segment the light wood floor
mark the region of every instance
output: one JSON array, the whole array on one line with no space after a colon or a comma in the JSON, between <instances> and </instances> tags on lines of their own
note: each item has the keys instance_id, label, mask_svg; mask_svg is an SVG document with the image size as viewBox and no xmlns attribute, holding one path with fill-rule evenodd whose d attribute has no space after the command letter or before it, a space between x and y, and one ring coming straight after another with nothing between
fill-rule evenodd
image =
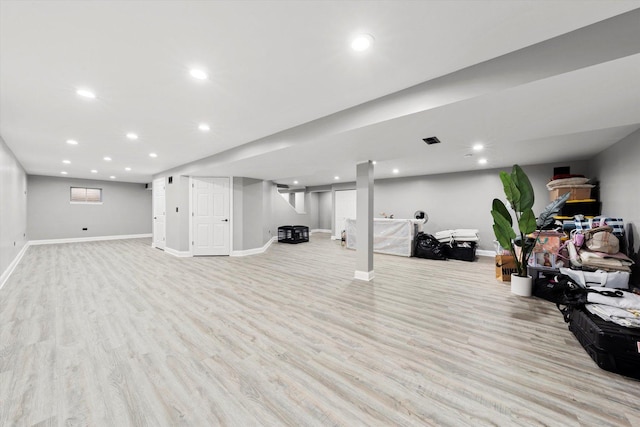
<instances>
[{"instance_id":1,"label":"light wood floor","mask_svg":"<svg viewBox=\"0 0 640 427\"><path fill-rule=\"evenodd\" d=\"M297 245L273 244L265 254L239 258L177 258L150 247L149 239L32 246L0 293L0 425L103 426L149 425L228 426L488 426L640 426L640 382L600 370L575 340L552 303L510 295L508 287L494 279L493 260L483 257L479 262L439 261L375 255L376 280L369 283L352 280L355 252L343 248L325 235L313 234L311 242Z\"/></svg>"}]
</instances>

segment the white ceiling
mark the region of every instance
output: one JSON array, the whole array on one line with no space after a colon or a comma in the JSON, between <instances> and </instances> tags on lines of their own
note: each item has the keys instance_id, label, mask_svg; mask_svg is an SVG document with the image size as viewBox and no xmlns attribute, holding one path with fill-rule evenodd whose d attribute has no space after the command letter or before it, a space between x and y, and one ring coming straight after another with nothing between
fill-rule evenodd
<instances>
[{"instance_id":1,"label":"white ceiling","mask_svg":"<svg viewBox=\"0 0 640 427\"><path fill-rule=\"evenodd\" d=\"M164 171L202 175L236 175L310 186L355 179L355 163L377 159L376 178L441 173L481 168L575 160L590 157L640 127L640 1L242 1L0 1L0 134L29 174L59 176L64 169L70 177L145 182ZM349 48L350 37L363 31L375 37L372 49L358 54ZM479 140L486 145L487 166L477 165L478 155L464 157ZM198 82L187 74L193 65L206 69L211 77ZM96 100L81 99L74 93L81 86L96 91ZM427 147L420 138L436 135L443 143ZM212 131L203 133L196 129L199 122L209 123ZM140 136L135 143L124 137L131 130ZM79 141L76 147L64 143L69 138Z\"/></svg>"}]
</instances>

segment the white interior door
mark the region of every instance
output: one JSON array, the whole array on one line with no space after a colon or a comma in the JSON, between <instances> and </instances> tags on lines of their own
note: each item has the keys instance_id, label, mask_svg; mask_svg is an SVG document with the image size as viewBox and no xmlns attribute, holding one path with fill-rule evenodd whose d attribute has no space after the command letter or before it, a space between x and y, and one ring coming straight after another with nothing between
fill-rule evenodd
<instances>
[{"instance_id":1,"label":"white interior door","mask_svg":"<svg viewBox=\"0 0 640 427\"><path fill-rule=\"evenodd\" d=\"M345 219L349 218L354 219L356 218L356 190L341 190L335 191L334 214L334 234L335 238L340 239L341 237L341 233L345 228Z\"/></svg>"},{"instance_id":2,"label":"white interior door","mask_svg":"<svg viewBox=\"0 0 640 427\"><path fill-rule=\"evenodd\" d=\"M165 190L165 178L159 178L154 180L152 185L153 215L153 246L164 250L165 246L166 225L165 224L166 207Z\"/></svg>"},{"instance_id":3,"label":"white interior door","mask_svg":"<svg viewBox=\"0 0 640 427\"><path fill-rule=\"evenodd\" d=\"M192 178L192 252L194 256L203 255L229 255L230 251L230 185L229 178Z\"/></svg>"}]
</instances>

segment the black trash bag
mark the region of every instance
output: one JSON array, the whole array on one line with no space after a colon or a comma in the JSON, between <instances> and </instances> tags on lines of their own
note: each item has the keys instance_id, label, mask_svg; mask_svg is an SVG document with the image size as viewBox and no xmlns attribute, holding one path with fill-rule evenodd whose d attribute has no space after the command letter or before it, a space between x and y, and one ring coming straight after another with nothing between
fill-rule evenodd
<instances>
[{"instance_id":1,"label":"black trash bag","mask_svg":"<svg viewBox=\"0 0 640 427\"><path fill-rule=\"evenodd\" d=\"M421 232L416 236L415 243L415 248L414 255L420 258L440 260L446 260L447 258L445 252L444 245L441 243L432 235Z\"/></svg>"}]
</instances>

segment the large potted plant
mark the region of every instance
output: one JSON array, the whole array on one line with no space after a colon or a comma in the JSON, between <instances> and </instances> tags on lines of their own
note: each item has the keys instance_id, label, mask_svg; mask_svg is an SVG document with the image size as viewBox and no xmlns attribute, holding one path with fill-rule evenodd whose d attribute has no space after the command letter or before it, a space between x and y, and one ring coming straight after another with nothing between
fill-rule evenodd
<instances>
[{"instance_id":1,"label":"large potted plant","mask_svg":"<svg viewBox=\"0 0 640 427\"><path fill-rule=\"evenodd\" d=\"M510 174L503 171L499 172L509 206L515 215L515 221L505 204L498 198L493 200L491 213L494 221L493 228L496 237L500 245L511 253L514 257L517 272L511 277L511 291L515 294L525 296L531 296L532 286L532 278L527 275L527 266L537 240L537 234L532 237L528 236L538 230L545 229L554 222L554 217L560 210L570 195L566 194L560 197L547 206L537 219L532 209L535 200L533 188L528 177L519 165L514 165ZM517 233L512 227L517 223Z\"/></svg>"}]
</instances>

